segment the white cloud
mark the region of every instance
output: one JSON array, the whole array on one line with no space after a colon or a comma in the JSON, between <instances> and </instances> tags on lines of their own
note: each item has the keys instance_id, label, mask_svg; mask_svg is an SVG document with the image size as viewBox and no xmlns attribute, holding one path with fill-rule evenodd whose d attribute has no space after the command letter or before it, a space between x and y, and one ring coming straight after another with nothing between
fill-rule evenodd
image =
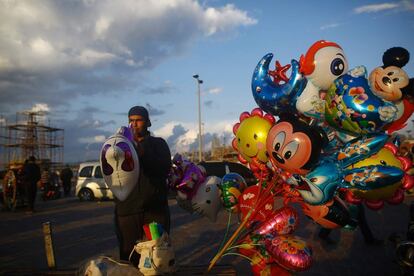
<instances>
[{"instance_id":1,"label":"white cloud","mask_svg":"<svg viewBox=\"0 0 414 276\"><path fill-rule=\"evenodd\" d=\"M110 24L111 24L112 20L107 17L103 17L103 16L96 21L95 26L95 32L98 38L104 38L105 36L105 34L109 28Z\"/></svg>"},{"instance_id":2,"label":"white cloud","mask_svg":"<svg viewBox=\"0 0 414 276\"><path fill-rule=\"evenodd\" d=\"M410 11L414 11L414 2L410 0L404 0L401 2L404 8L405 9Z\"/></svg>"},{"instance_id":3,"label":"white cloud","mask_svg":"<svg viewBox=\"0 0 414 276\"><path fill-rule=\"evenodd\" d=\"M110 53L108 53L96 51L92 49L86 49L81 52L79 58L78 56L78 60L82 65L89 66L93 66L97 64L98 63L109 61L116 58L116 56Z\"/></svg>"},{"instance_id":4,"label":"white cloud","mask_svg":"<svg viewBox=\"0 0 414 276\"><path fill-rule=\"evenodd\" d=\"M335 28L341 25L342 24L337 23L334 23L330 24L324 25L320 27L320 30L323 30Z\"/></svg>"},{"instance_id":5,"label":"white cloud","mask_svg":"<svg viewBox=\"0 0 414 276\"><path fill-rule=\"evenodd\" d=\"M220 94L223 90L223 88L217 87L215 88L211 88L207 90L207 93L212 94Z\"/></svg>"},{"instance_id":6,"label":"white cloud","mask_svg":"<svg viewBox=\"0 0 414 276\"><path fill-rule=\"evenodd\" d=\"M84 144L90 144L101 143L105 142L106 138L104 135L96 135L98 136L86 137L82 137L78 138L78 142Z\"/></svg>"},{"instance_id":7,"label":"white cloud","mask_svg":"<svg viewBox=\"0 0 414 276\"><path fill-rule=\"evenodd\" d=\"M2 21L0 28L0 60L12 60L7 63L1 61L1 68L6 66L10 69L26 68L30 69L42 67L38 62L50 65L51 61L38 59L38 55L49 55L55 52L56 56L53 60L53 66L60 68L66 66L91 66L103 62L134 66L144 63L143 65L155 65L166 57L179 52L196 37L202 35L208 36L221 32L229 32L241 26L256 24L256 20L248 16L246 11L242 11L233 5L228 5L221 7L206 7L193 0L121 0L117 1L103 0L87 2L63 2L3 1L0 5L0 17Z\"/></svg>"},{"instance_id":8,"label":"white cloud","mask_svg":"<svg viewBox=\"0 0 414 276\"><path fill-rule=\"evenodd\" d=\"M241 11L236 8L233 4L229 4L224 7L216 9L217 8L209 8L204 12L205 28L207 32L207 35L211 35L216 33L220 31L225 31L240 25L245 25L245 26L257 24L257 20L250 18L245 11Z\"/></svg>"},{"instance_id":9,"label":"white cloud","mask_svg":"<svg viewBox=\"0 0 414 276\"><path fill-rule=\"evenodd\" d=\"M44 40L41 38L35 38L30 44L30 46L33 51L34 52L40 55L45 56L51 54L53 51L53 47L48 41Z\"/></svg>"},{"instance_id":10,"label":"white cloud","mask_svg":"<svg viewBox=\"0 0 414 276\"><path fill-rule=\"evenodd\" d=\"M28 111L35 112L49 112L50 110L49 106L47 105L49 104L43 103L38 103L34 105L33 105L31 109Z\"/></svg>"},{"instance_id":11,"label":"white cloud","mask_svg":"<svg viewBox=\"0 0 414 276\"><path fill-rule=\"evenodd\" d=\"M383 4L378 4L366 5L358 7L354 9L354 13L358 14L365 13L374 13L382 11L395 9L399 7L400 5L396 3L381 3Z\"/></svg>"},{"instance_id":12,"label":"white cloud","mask_svg":"<svg viewBox=\"0 0 414 276\"><path fill-rule=\"evenodd\" d=\"M9 110L11 105L27 105L35 101L46 102L53 105L66 104L78 96L132 89L136 87L135 81L141 72L150 70L171 57L182 54L196 40L216 34L220 35L233 32L241 27L256 24L256 20L234 5L212 7L194 0L136 0L64 1L40 1L23 0L19 1L0 1L0 89L0 110Z\"/></svg>"},{"instance_id":13,"label":"white cloud","mask_svg":"<svg viewBox=\"0 0 414 276\"><path fill-rule=\"evenodd\" d=\"M182 126L187 131L175 139L174 144L170 146L172 152L188 152L190 148L194 143L198 143L198 125L193 122L188 122L170 121L161 127L153 131L155 136L161 137L166 140L174 134L173 131L174 127L178 125ZM208 124L204 125L203 132L203 136L206 137L206 135L216 135L221 138L223 135L230 136L232 132L233 126L235 122L227 120L229 121L209 121ZM207 150L211 147L211 142L204 141L204 149ZM226 139L227 144L231 142L230 139Z\"/></svg>"}]
</instances>

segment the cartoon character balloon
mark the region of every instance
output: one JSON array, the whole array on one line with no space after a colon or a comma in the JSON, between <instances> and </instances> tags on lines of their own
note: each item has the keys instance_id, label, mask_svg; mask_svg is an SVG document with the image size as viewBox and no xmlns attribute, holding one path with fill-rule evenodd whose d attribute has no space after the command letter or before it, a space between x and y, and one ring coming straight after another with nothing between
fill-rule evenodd
<instances>
[{"instance_id":1,"label":"cartoon character balloon","mask_svg":"<svg viewBox=\"0 0 414 276\"><path fill-rule=\"evenodd\" d=\"M221 192L220 196L222 200L224 207L228 210L234 212L238 212L238 207L239 197L244 190L247 186L246 182L242 176L236 173L226 173L221 180L218 186Z\"/></svg>"},{"instance_id":2,"label":"cartoon character balloon","mask_svg":"<svg viewBox=\"0 0 414 276\"><path fill-rule=\"evenodd\" d=\"M139 172L139 161L138 156L128 134L128 129L124 127L119 129L117 133L106 140L101 149L100 160L101 167L105 181L113 193L120 201L124 201L129 195L138 182Z\"/></svg>"},{"instance_id":3,"label":"cartoon character balloon","mask_svg":"<svg viewBox=\"0 0 414 276\"><path fill-rule=\"evenodd\" d=\"M404 199L404 191L410 189L414 186L414 177L407 173L412 167L412 161L405 157L399 156L397 152L398 150L395 144L391 143L386 143L383 148L378 151L378 153L367 158L352 165L352 168L359 168L373 165L382 166L389 166L401 169L404 173L403 177L396 182L381 188L370 190L364 190L351 188L346 191L347 195L346 198L351 199L350 202L360 199L364 199L367 206L373 209L377 209L383 206L383 201L385 200L392 204L400 204Z\"/></svg>"},{"instance_id":4,"label":"cartoon character balloon","mask_svg":"<svg viewBox=\"0 0 414 276\"><path fill-rule=\"evenodd\" d=\"M239 160L244 164L248 163L253 171L263 169L268 160L266 153L266 140L269 130L275 121L274 117L268 113L264 115L262 110L256 107L251 113L243 112L240 116L240 122L234 125L233 132L236 136L232 142L233 147L239 154Z\"/></svg>"},{"instance_id":5,"label":"cartoon character balloon","mask_svg":"<svg viewBox=\"0 0 414 276\"><path fill-rule=\"evenodd\" d=\"M392 122L397 119L397 108L393 103L385 101L373 94L366 77L366 69L363 65L351 70L351 71L335 80L333 85L329 89L325 98L326 102L325 119L327 123L338 130L347 132L355 136L363 134L381 132L385 125Z\"/></svg>"},{"instance_id":6,"label":"cartoon character balloon","mask_svg":"<svg viewBox=\"0 0 414 276\"><path fill-rule=\"evenodd\" d=\"M320 93L327 90L332 84L335 79L345 74L348 70L348 63L344 52L340 46L337 43L321 40L314 43L308 50L306 54L300 57L300 71L306 78L308 80L303 91L297 99L296 104L296 109L302 114L306 116L318 119L323 119L325 112L325 102L321 97Z\"/></svg>"},{"instance_id":7,"label":"cartoon character balloon","mask_svg":"<svg viewBox=\"0 0 414 276\"><path fill-rule=\"evenodd\" d=\"M321 163L304 177L301 176L302 180L298 184L296 188L306 203L313 205L318 205L323 204L332 199L338 188L354 189L358 189L363 191L376 190L392 185L397 182L401 181L404 176L404 171L397 167L389 166L370 165L357 168L353 168L352 165L369 157L377 153L385 144L388 138L385 134L371 135L356 138L343 146L335 156L329 156L322 158Z\"/></svg>"},{"instance_id":8,"label":"cartoon character balloon","mask_svg":"<svg viewBox=\"0 0 414 276\"><path fill-rule=\"evenodd\" d=\"M191 201L192 203L192 209L197 213L201 215L205 216L215 223L217 215L221 207L221 205L218 186L222 180L215 176L208 176L204 182L199 186L197 191Z\"/></svg>"},{"instance_id":9,"label":"cartoon character balloon","mask_svg":"<svg viewBox=\"0 0 414 276\"><path fill-rule=\"evenodd\" d=\"M186 164L185 169L183 176L183 178L176 188L177 190L177 195L183 199L186 199L191 200L198 188L205 180L205 175L200 167L195 164L191 162L188 164Z\"/></svg>"},{"instance_id":10,"label":"cartoon character balloon","mask_svg":"<svg viewBox=\"0 0 414 276\"><path fill-rule=\"evenodd\" d=\"M304 174L308 172L319 160L321 153L322 146L325 144L326 140L324 133L315 127L312 127L294 117L282 117L280 121L275 124L270 130L267 138L266 145L267 152L274 167L279 168L291 173Z\"/></svg>"},{"instance_id":11,"label":"cartoon character balloon","mask_svg":"<svg viewBox=\"0 0 414 276\"><path fill-rule=\"evenodd\" d=\"M407 74L402 68L404 66L409 62L409 52L405 48L399 47L394 47L387 50L383 55L383 66L375 68L369 75L369 79L372 91L375 95L385 100L393 102L401 100L403 96L403 93L409 92L404 89L409 88L408 86L410 79Z\"/></svg>"},{"instance_id":12,"label":"cartoon character balloon","mask_svg":"<svg viewBox=\"0 0 414 276\"><path fill-rule=\"evenodd\" d=\"M284 83L279 85L278 81L274 82L271 78L269 72L269 66L274 54L269 53L260 60L255 69L252 78L251 87L254 99L259 107L263 110L273 115L277 115L288 112L296 112L295 106L297 97L301 94L306 83L306 79L299 73L299 63L293 59L291 61L291 77ZM277 68L275 69L280 71L287 67ZM285 76L283 71L279 75Z\"/></svg>"},{"instance_id":13,"label":"cartoon character balloon","mask_svg":"<svg viewBox=\"0 0 414 276\"><path fill-rule=\"evenodd\" d=\"M414 95L414 79L409 77L406 72L402 68L409 62L409 53L405 48L399 47L394 47L389 49L384 53L382 58L383 62L383 66L375 68L369 75L369 80L372 91L377 96L385 100L395 103L398 111L396 120L384 127L389 133L399 130L406 126L406 122L411 116L414 111L414 103L412 98Z\"/></svg>"}]
</instances>

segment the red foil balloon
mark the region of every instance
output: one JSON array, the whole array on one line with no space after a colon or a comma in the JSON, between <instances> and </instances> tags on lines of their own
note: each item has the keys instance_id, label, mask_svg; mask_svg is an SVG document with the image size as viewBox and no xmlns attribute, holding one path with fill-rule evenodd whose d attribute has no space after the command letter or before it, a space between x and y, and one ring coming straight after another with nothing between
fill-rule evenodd
<instances>
[{"instance_id":1,"label":"red foil balloon","mask_svg":"<svg viewBox=\"0 0 414 276\"><path fill-rule=\"evenodd\" d=\"M299 238L295 236L289 235L278 236L271 239L265 240L266 248L270 255L274 258L276 262L284 268L288 270L297 272L306 270L311 267L312 261L312 251L310 247L304 241Z\"/></svg>"},{"instance_id":2,"label":"red foil balloon","mask_svg":"<svg viewBox=\"0 0 414 276\"><path fill-rule=\"evenodd\" d=\"M367 207L373 210L378 210L382 208L383 208L384 204L384 201L382 200L365 200L365 203Z\"/></svg>"},{"instance_id":3,"label":"red foil balloon","mask_svg":"<svg viewBox=\"0 0 414 276\"><path fill-rule=\"evenodd\" d=\"M258 202L259 186L254 185L245 189L239 198L239 205L241 220L245 218L249 211L253 209L257 210L256 214L250 218L246 225L249 227L253 224L261 223L267 220L267 218L273 214L274 197L270 197L266 198L268 195L263 194L263 188ZM259 209L257 209L259 204L263 206ZM260 204L264 201L265 200L264 204Z\"/></svg>"},{"instance_id":4,"label":"red foil balloon","mask_svg":"<svg viewBox=\"0 0 414 276\"><path fill-rule=\"evenodd\" d=\"M298 224L298 215L295 209L288 207L283 207L272 214L255 232L262 235L270 234L274 236L279 235L291 234L296 228Z\"/></svg>"},{"instance_id":5,"label":"red foil balloon","mask_svg":"<svg viewBox=\"0 0 414 276\"><path fill-rule=\"evenodd\" d=\"M403 202L405 196L404 195L404 190L400 188L396 190L395 193L392 198L388 199L387 200L388 203L393 205L397 205Z\"/></svg>"}]
</instances>

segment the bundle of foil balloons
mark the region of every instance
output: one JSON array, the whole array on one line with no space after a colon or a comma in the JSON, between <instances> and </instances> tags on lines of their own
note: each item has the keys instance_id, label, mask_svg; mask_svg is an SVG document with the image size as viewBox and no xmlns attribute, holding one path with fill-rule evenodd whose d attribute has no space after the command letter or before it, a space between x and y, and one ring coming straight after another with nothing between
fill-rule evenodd
<instances>
[{"instance_id":1,"label":"bundle of foil balloons","mask_svg":"<svg viewBox=\"0 0 414 276\"><path fill-rule=\"evenodd\" d=\"M249 112L243 112L233 128L234 138L232 145L237 152L239 161L249 167L258 180L257 185L247 187L231 177L232 181L223 181L218 184L222 205L230 212L239 213L240 225L212 260L209 269L223 256L238 250L238 254L250 260L254 275L265 275L288 274L308 269L312 262L311 247L293 233L297 225L297 212L289 205L297 202L305 215L324 228L355 228L357 222L356 205L363 204L374 210L382 209L385 204L400 204L404 199L405 191L414 187L413 177L407 173L412 167L412 161L399 155L398 147L400 142L399 133L405 127L414 110L414 79L409 77L403 68L409 61L409 53L405 48L395 47L385 50L377 67L368 73L364 66L349 67L345 52L337 43L322 40L314 43L298 60L292 59L290 64L283 66L276 60L274 70L269 69L274 54L266 54L258 63L254 70L251 85L252 93L258 107ZM276 209L275 201L284 202Z\"/></svg>"}]
</instances>

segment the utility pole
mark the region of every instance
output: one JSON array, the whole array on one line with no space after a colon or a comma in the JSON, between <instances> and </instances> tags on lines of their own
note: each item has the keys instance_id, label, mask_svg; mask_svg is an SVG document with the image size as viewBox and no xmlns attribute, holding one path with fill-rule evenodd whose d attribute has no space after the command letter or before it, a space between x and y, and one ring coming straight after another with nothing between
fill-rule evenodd
<instances>
[{"instance_id":1,"label":"utility pole","mask_svg":"<svg viewBox=\"0 0 414 276\"><path fill-rule=\"evenodd\" d=\"M199 80L199 75L197 74L192 76L195 78L197 82L198 94L198 116L199 134L199 152L198 150L199 156L199 161L200 163L203 159L202 139L201 124L201 99L200 101L201 95L200 86L203 82L200 78Z\"/></svg>"}]
</instances>

